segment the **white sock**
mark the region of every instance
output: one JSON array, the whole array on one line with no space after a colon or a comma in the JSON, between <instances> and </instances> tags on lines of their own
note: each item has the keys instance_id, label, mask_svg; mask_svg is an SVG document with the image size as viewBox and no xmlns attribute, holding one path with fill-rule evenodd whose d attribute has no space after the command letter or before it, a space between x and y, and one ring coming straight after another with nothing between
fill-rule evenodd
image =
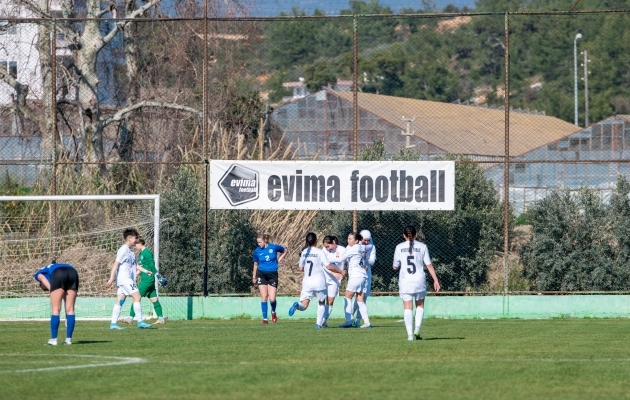
<instances>
[{"instance_id":1,"label":"white sock","mask_svg":"<svg viewBox=\"0 0 630 400\"><path fill-rule=\"evenodd\" d=\"M306 309L306 307L300 302L299 301L297 309L301 311L307 310Z\"/></svg>"},{"instance_id":2,"label":"white sock","mask_svg":"<svg viewBox=\"0 0 630 400\"><path fill-rule=\"evenodd\" d=\"M111 323L114 324L116 324L121 313L121 309L122 309L121 305L117 302L114 306L113 308L112 315Z\"/></svg>"},{"instance_id":3,"label":"white sock","mask_svg":"<svg viewBox=\"0 0 630 400\"><path fill-rule=\"evenodd\" d=\"M417 307L416 309L415 322L415 334L419 334L421 327L424 312L424 308L422 307Z\"/></svg>"},{"instance_id":4,"label":"white sock","mask_svg":"<svg viewBox=\"0 0 630 400\"><path fill-rule=\"evenodd\" d=\"M325 310L326 306L322 304L318 304L317 313L317 320L316 324L321 326L323 323L325 312Z\"/></svg>"},{"instance_id":5,"label":"white sock","mask_svg":"<svg viewBox=\"0 0 630 400\"><path fill-rule=\"evenodd\" d=\"M355 298L354 307L354 311L356 311L356 319L360 320L362 317L360 307L358 307L358 302Z\"/></svg>"},{"instance_id":6,"label":"white sock","mask_svg":"<svg viewBox=\"0 0 630 400\"><path fill-rule=\"evenodd\" d=\"M142 316L141 303L139 302L134 302L133 305L137 320L139 321L143 321Z\"/></svg>"},{"instance_id":7,"label":"white sock","mask_svg":"<svg viewBox=\"0 0 630 400\"><path fill-rule=\"evenodd\" d=\"M360 314L363 320L365 325L370 325L370 324L367 307L365 303L366 302L358 302L358 306Z\"/></svg>"},{"instance_id":8,"label":"white sock","mask_svg":"<svg viewBox=\"0 0 630 400\"><path fill-rule=\"evenodd\" d=\"M349 299L344 297L345 311L345 316L346 322L350 322L352 320L352 316L354 307L354 303L353 299Z\"/></svg>"},{"instance_id":9,"label":"white sock","mask_svg":"<svg viewBox=\"0 0 630 400\"><path fill-rule=\"evenodd\" d=\"M331 314L332 314L333 306L331 305L326 305L326 309L325 320L327 320L329 319Z\"/></svg>"},{"instance_id":10,"label":"white sock","mask_svg":"<svg viewBox=\"0 0 630 400\"><path fill-rule=\"evenodd\" d=\"M408 336L413 335L412 327L413 319L413 314L411 309L404 309L404 320L406 329Z\"/></svg>"}]
</instances>

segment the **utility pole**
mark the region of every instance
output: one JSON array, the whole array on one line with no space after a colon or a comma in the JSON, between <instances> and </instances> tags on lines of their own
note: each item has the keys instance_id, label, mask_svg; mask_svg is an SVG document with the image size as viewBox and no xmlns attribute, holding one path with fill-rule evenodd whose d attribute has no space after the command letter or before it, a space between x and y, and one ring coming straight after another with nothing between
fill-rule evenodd
<instances>
[{"instance_id":1,"label":"utility pole","mask_svg":"<svg viewBox=\"0 0 630 400\"><path fill-rule=\"evenodd\" d=\"M578 33L575 37L574 42L574 107L575 121L575 125L579 125L578 120L578 83L577 60L577 40L582 38L582 34Z\"/></svg>"},{"instance_id":2,"label":"utility pole","mask_svg":"<svg viewBox=\"0 0 630 400\"><path fill-rule=\"evenodd\" d=\"M582 53L584 56L584 60L583 64L584 70L584 77L581 79L584 81L585 93L584 91L585 97L585 128L589 126L589 109L588 86L588 76L590 72L588 70L588 64L591 60L588 60L587 52L585 49Z\"/></svg>"},{"instance_id":3,"label":"utility pole","mask_svg":"<svg viewBox=\"0 0 630 400\"><path fill-rule=\"evenodd\" d=\"M406 118L403 116L402 118L406 123L407 126L406 131L402 131L402 135L406 137L406 144L405 146L407 149L415 147L415 145L411 145L410 142L410 137L416 132L411 130L410 124L415 120L415 117L411 118Z\"/></svg>"}]
</instances>

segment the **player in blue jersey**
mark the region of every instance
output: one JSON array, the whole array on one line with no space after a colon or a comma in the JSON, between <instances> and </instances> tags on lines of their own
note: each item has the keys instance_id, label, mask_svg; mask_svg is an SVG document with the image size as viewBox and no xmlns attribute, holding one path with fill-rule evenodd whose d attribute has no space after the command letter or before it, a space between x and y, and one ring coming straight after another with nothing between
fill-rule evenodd
<instances>
[{"instance_id":1,"label":"player in blue jersey","mask_svg":"<svg viewBox=\"0 0 630 400\"><path fill-rule=\"evenodd\" d=\"M46 344L56 346L57 342L58 329L60 324L60 313L62 300L65 300L66 322L66 338L63 344L72 345L72 336L75 325L75 318L74 307L79 285L79 279L77 271L72 265L59 263L53 260L52 263L38 270L34 275L34 279L38 281L42 290L50 292L50 299L52 311L50 321L51 339Z\"/></svg>"},{"instance_id":2,"label":"player in blue jersey","mask_svg":"<svg viewBox=\"0 0 630 400\"><path fill-rule=\"evenodd\" d=\"M272 322L277 323L276 306L276 295L278 283L278 264L285 256L285 248L277 244L269 243L270 237L268 234L258 234L257 239L258 246L253 253L253 269L252 282L258 285L261 297L261 307L263 320L262 324L268 324L268 309L267 300L270 300L272 315Z\"/></svg>"}]
</instances>

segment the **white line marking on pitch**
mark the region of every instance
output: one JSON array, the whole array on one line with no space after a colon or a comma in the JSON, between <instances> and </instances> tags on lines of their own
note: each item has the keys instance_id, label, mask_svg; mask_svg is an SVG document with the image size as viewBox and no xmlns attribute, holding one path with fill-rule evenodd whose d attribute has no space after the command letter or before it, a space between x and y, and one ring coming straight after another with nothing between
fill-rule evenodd
<instances>
[{"instance_id":1,"label":"white line marking on pitch","mask_svg":"<svg viewBox=\"0 0 630 400\"><path fill-rule=\"evenodd\" d=\"M43 372L48 371L54 371L78 369L84 368L105 367L132 364L145 362L143 358L129 357L101 356L95 355L73 355L35 354L0 354L0 356L38 357L47 357L51 358L60 357L70 357L94 359L109 360L112 361L105 362L77 365L60 366L39 368L26 369L20 370L0 371L0 374L13 373Z\"/></svg>"},{"instance_id":2,"label":"white line marking on pitch","mask_svg":"<svg viewBox=\"0 0 630 400\"><path fill-rule=\"evenodd\" d=\"M615 362L628 363L630 359L466 359L428 359L418 360L418 362L490 362L494 363L499 362L507 362L511 363L518 362L527 362L564 363L575 362L579 363L586 362L595 362L600 363ZM331 360L302 360L272 361L268 360L260 361L237 361L233 362L207 361L170 361L162 360L157 362L168 364L187 364L191 365L195 364L212 365L248 365L271 364L289 365L306 363L310 364L315 363L329 363ZM415 360L395 359L389 360L379 360L379 362L392 363L404 362L405 363L412 362Z\"/></svg>"}]
</instances>

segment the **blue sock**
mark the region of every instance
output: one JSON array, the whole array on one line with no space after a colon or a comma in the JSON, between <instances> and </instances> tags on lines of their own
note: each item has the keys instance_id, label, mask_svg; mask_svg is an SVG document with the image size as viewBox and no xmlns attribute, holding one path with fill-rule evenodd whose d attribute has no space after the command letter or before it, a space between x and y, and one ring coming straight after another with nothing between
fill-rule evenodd
<instances>
[{"instance_id":1,"label":"blue sock","mask_svg":"<svg viewBox=\"0 0 630 400\"><path fill-rule=\"evenodd\" d=\"M272 301L270 302L271 306L272 313L275 313L276 311L276 306L277 302L276 301Z\"/></svg>"},{"instance_id":2,"label":"blue sock","mask_svg":"<svg viewBox=\"0 0 630 400\"><path fill-rule=\"evenodd\" d=\"M60 323L60 316L58 315L51 315L50 321L51 337L53 339L57 339L58 330Z\"/></svg>"},{"instance_id":3,"label":"blue sock","mask_svg":"<svg viewBox=\"0 0 630 400\"><path fill-rule=\"evenodd\" d=\"M66 338L72 338L73 333L75 325L75 315L67 315L66 318L67 323L66 334Z\"/></svg>"},{"instance_id":4,"label":"blue sock","mask_svg":"<svg viewBox=\"0 0 630 400\"><path fill-rule=\"evenodd\" d=\"M267 319L268 310L268 306L267 302L261 302L261 306L263 319Z\"/></svg>"}]
</instances>

